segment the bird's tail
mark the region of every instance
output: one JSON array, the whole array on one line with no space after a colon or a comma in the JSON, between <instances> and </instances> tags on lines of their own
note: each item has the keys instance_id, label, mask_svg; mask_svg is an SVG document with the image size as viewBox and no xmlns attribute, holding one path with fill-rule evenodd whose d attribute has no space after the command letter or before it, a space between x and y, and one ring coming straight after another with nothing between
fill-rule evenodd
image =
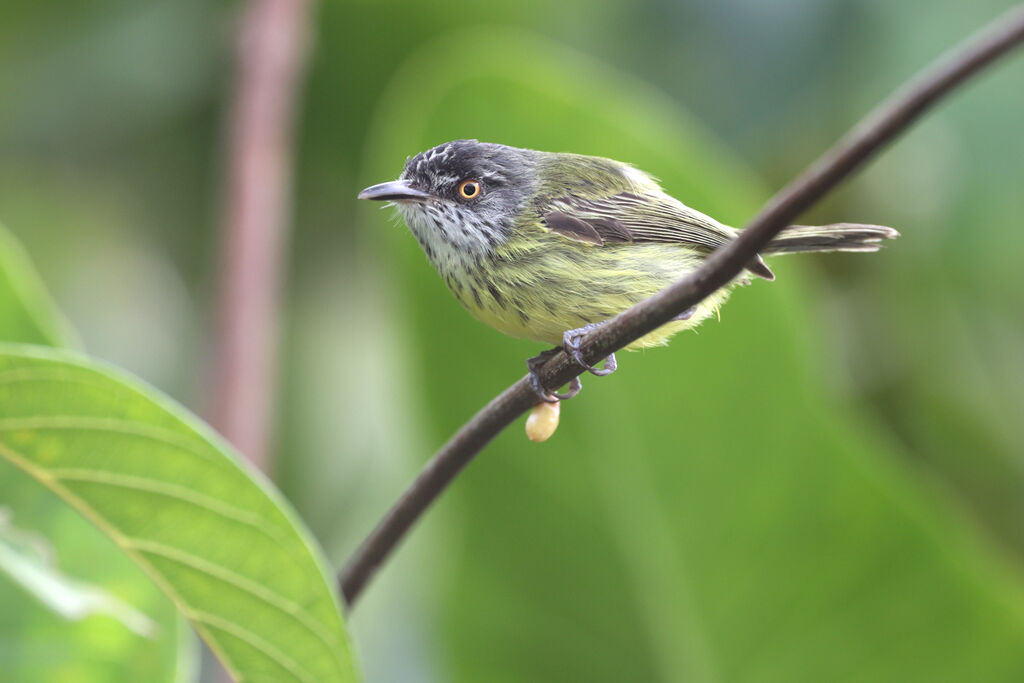
<instances>
[{"instance_id":1,"label":"bird's tail","mask_svg":"<svg viewBox=\"0 0 1024 683\"><path fill-rule=\"evenodd\" d=\"M768 244L762 253L766 255L790 253L824 251L873 252L880 248L882 240L899 237L897 230L884 226L848 223L839 223L821 226L791 226L786 228ZM774 274L759 255L747 265L747 270L760 277L770 280L774 280Z\"/></svg>"},{"instance_id":2,"label":"bird's tail","mask_svg":"<svg viewBox=\"0 0 1024 683\"><path fill-rule=\"evenodd\" d=\"M896 238L900 235L896 230L884 226L848 223L838 223L824 226L791 226L785 229L769 243L762 253L767 254L825 251L874 252L879 249L883 240Z\"/></svg>"}]
</instances>

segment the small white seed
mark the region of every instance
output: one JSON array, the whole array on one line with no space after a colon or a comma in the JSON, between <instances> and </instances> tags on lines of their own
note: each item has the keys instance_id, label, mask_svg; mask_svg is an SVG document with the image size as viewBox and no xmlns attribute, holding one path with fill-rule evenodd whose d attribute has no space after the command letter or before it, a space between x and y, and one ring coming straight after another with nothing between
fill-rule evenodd
<instances>
[{"instance_id":1,"label":"small white seed","mask_svg":"<svg viewBox=\"0 0 1024 683\"><path fill-rule=\"evenodd\" d=\"M550 403L542 402L534 406L526 420L525 429L527 437L534 442L542 442L551 437L558 427L561 402Z\"/></svg>"}]
</instances>

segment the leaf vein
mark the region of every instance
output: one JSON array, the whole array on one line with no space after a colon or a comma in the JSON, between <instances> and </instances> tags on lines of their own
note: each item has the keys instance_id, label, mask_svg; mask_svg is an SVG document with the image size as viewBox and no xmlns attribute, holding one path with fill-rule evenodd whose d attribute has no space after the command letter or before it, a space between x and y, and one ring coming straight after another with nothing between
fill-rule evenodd
<instances>
[{"instance_id":1,"label":"leaf vein","mask_svg":"<svg viewBox=\"0 0 1024 683\"><path fill-rule=\"evenodd\" d=\"M131 538L125 540L129 546L144 554L157 555L186 566L225 582L248 593L287 614L293 617L323 642L331 653L335 653L339 644L310 613L299 604L231 570L203 559L191 553L173 547L143 539Z\"/></svg>"},{"instance_id":2,"label":"leaf vein","mask_svg":"<svg viewBox=\"0 0 1024 683\"><path fill-rule=\"evenodd\" d=\"M153 493L193 504L217 515L251 526L280 540L280 537L267 531L267 525L271 523L259 515L232 505L218 499L172 483L95 469L69 468L55 468L47 470L51 476L58 480L88 482Z\"/></svg>"},{"instance_id":3,"label":"leaf vein","mask_svg":"<svg viewBox=\"0 0 1024 683\"><path fill-rule=\"evenodd\" d=\"M247 643L279 664L300 680L315 683L309 672L289 657L269 643L250 631L236 624L209 613L191 610L187 614L192 620L222 631L231 635Z\"/></svg>"},{"instance_id":4,"label":"leaf vein","mask_svg":"<svg viewBox=\"0 0 1024 683\"><path fill-rule=\"evenodd\" d=\"M93 387L99 387L98 383L85 376L69 372L69 368L65 366L58 366L54 367L26 367L16 368L0 372L0 386L22 382L35 381L43 381L73 383Z\"/></svg>"},{"instance_id":5,"label":"leaf vein","mask_svg":"<svg viewBox=\"0 0 1024 683\"><path fill-rule=\"evenodd\" d=\"M73 415L42 415L0 419L0 431L33 430L78 430L108 432L151 439L176 446L205 460L214 461L209 454L199 449L195 441L175 431L152 425L123 419Z\"/></svg>"}]
</instances>

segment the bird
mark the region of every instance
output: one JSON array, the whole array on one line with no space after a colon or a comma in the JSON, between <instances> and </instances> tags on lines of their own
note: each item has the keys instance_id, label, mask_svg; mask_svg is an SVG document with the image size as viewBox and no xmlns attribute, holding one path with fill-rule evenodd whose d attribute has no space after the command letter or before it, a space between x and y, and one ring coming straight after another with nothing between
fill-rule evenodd
<instances>
[{"instance_id":1,"label":"bird","mask_svg":"<svg viewBox=\"0 0 1024 683\"><path fill-rule=\"evenodd\" d=\"M555 153L464 139L444 143L408 158L398 179L367 187L358 194L358 199L384 201L396 207L427 257L454 296L475 318L510 336L557 346L527 360L530 384L541 400L552 402L573 397L581 390L576 377L566 393L548 392L539 381L538 367L563 348L580 366L595 375L606 375L617 370L615 354L608 355L602 368L586 364L579 349L584 334L699 268L708 255L733 241L741 233L669 195L654 177L630 164L606 158L570 153ZM735 285L776 277L761 256L802 252L875 252L884 241L900 235L894 228L870 224L840 223L818 226L790 226L781 231L735 279L671 321L628 345L629 350L664 345L676 332L694 328L719 311Z\"/></svg>"}]
</instances>

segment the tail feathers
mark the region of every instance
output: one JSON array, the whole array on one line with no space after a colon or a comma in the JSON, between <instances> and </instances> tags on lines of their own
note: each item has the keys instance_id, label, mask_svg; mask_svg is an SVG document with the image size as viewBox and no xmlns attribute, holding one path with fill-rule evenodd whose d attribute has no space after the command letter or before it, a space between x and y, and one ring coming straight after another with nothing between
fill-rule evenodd
<instances>
[{"instance_id":1,"label":"tail feathers","mask_svg":"<svg viewBox=\"0 0 1024 683\"><path fill-rule=\"evenodd\" d=\"M792 226L785 229L773 240L768 244L763 253L773 254L824 251L873 252L879 249L883 240L896 238L900 235L896 230L884 226L848 223L839 223L823 226Z\"/></svg>"}]
</instances>

